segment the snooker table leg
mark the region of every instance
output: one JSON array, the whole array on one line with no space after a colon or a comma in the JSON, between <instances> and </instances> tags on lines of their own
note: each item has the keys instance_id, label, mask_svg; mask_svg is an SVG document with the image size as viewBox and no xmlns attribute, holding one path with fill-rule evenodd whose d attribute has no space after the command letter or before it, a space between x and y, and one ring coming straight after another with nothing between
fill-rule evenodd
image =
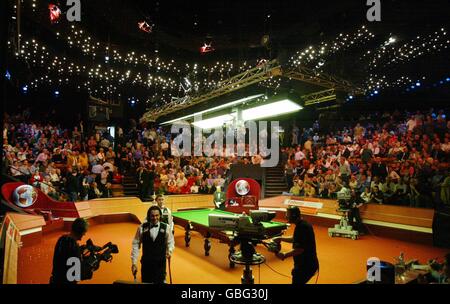
<instances>
[{"instance_id":1,"label":"snooker table leg","mask_svg":"<svg viewBox=\"0 0 450 304\"><path fill-rule=\"evenodd\" d=\"M191 234L191 225L188 223L185 227L185 238L184 236L185 242L185 246L188 247L190 246Z\"/></svg>"},{"instance_id":2,"label":"snooker table leg","mask_svg":"<svg viewBox=\"0 0 450 304\"><path fill-rule=\"evenodd\" d=\"M205 236L204 247L205 252L205 256L209 256L209 252L211 248L211 243L209 237L210 239L211 235L208 231Z\"/></svg>"},{"instance_id":3,"label":"snooker table leg","mask_svg":"<svg viewBox=\"0 0 450 304\"><path fill-rule=\"evenodd\" d=\"M228 254L229 262L229 266L230 268L234 268L235 267L235 263L230 260L231 256L235 253L235 249L234 246L235 246L233 242L230 242L229 247L229 256Z\"/></svg>"}]
</instances>

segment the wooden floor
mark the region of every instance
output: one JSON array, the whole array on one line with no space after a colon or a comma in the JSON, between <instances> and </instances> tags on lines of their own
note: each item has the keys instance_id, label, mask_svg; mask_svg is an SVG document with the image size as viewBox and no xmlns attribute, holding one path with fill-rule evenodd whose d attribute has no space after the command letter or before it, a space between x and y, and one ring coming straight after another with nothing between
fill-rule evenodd
<instances>
[{"instance_id":1,"label":"wooden floor","mask_svg":"<svg viewBox=\"0 0 450 304\"><path fill-rule=\"evenodd\" d=\"M317 248L320 265L320 272L317 283L322 284L345 284L352 283L365 278L366 260L370 257L377 257L384 261L393 262L393 258L404 252L406 259L416 258L423 262L432 258L441 257L450 250L442 249L419 244L372 236L364 236L360 239L355 241L349 239L328 237L327 227L315 226ZM203 253L203 239L198 233L192 233L191 246L187 249L184 245L184 230L176 226L175 233L176 248L171 264L172 279L174 284L239 284L243 268L238 266L234 269L229 269L227 260L228 246L212 238L211 256L205 257ZM108 284L118 280L132 280L130 255L131 249L131 242L138 226L134 223L116 223L96 225L92 226L82 242L90 238L99 246L111 241L119 246L119 254L115 255L112 263L102 263L100 268L94 275L93 279L82 283L93 283ZM46 235L39 245L22 248L19 254L18 283L47 283L50 275L54 245L62 232L53 232ZM292 260L279 261L273 254L268 252L262 245L258 245L257 250L267 258L266 264L253 267L253 274L255 278L255 283L272 284L283 284L290 283L290 271L292 267ZM309 283L315 283L318 277L314 277ZM292 227L286 233L292 234ZM289 249L287 243L283 250Z\"/></svg>"}]
</instances>

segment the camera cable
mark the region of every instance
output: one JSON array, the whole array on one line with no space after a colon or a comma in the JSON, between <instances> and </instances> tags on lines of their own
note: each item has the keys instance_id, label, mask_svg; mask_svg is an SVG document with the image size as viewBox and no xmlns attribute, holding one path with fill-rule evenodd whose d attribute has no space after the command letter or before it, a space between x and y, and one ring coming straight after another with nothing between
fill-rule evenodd
<instances>
[{"instance_id":1,"label":"camera cable","mask_svg":"<svg viewBox=\"0 0 450 304\"><path fill-rule=\"evenodd\" d=\"M267 262L265 262L264 265L265 265L274 272L284 277L291 278L291 276L288 276L277 271L267 264Z\"/></svg>"}]
</instances>

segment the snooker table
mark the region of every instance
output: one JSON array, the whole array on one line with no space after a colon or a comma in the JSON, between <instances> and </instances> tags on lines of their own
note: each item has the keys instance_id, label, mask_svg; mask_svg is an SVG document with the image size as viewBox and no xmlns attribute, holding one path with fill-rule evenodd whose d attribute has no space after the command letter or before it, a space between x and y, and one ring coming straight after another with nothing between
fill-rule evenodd
<instances>
[{"instance_id":1,"label":"snooker table","mask_svg":"<svg viewBox=\"0 0 450 304\"><path fill-rule=\"evenodd\" d=\"M182 210L172 213L173 217L173 221L175 225L183 226L185 229L185 247L190 247L191 231L196 231L203 235L205 238L204 244L205 256L209 256L209 253L211 246L210 238L215 238L220 240L220 241L229 245L229 257L236 252L234 247L238 244L233 238L232 232L222 231L218 229L210 228L208 224L208 217L210 214L225 215L235 215L237 214L217 209L191 209L187 210ZM270 221L272 222L262 222L263 226L265 229L268 238L271 238L281 234L287 228L287 224L285 223ZM232 269L235 265L230 261L230 266Z\"/></svg>"}]
</instances>

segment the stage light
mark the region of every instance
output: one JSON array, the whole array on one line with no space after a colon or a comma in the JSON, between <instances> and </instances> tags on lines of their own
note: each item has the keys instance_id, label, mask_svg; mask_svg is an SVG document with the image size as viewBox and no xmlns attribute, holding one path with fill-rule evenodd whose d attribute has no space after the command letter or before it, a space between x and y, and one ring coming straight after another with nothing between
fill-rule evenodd
<instances>
[{"instance_id":1,"label":"stage light","mask_svg":"<svg viewBox=\"0 0 450 304\"><path fill-rule=\"evenodd\" d=\"M385 44L385 45L389 45L395 43L396 42L396 38L392 37L390 37L386 43Z\"/></svg>"},{"instance_id":2,"label":"stage light","mask_svg":"<svg viewBox=\"0 0 450 304\"><path fill-rule=\"evenodd\" d=\"M5 75L6 79L10 80L11 79L11 75L7 69Z\"/></svg>"},{"instance_id":3,"label":"stage light","mask_svg":"<svg viewBox=\"0 0 450 304\"><path fill-rule=\"evenodd\" d=\"M184 77L181 83L181 86L186 94L187 93L192 90L192 85L189 79L187 78L189 77Z\"/></svg>"},{"instance_id":4,"label":"stage light","mask_svg":"<svg viewBox=\"0 0 450 304\"><path fill-rule=\"evenodd\" d=\"M23 85L22 91L25 93L27 93L28 89L28 87L26 84L24 87Z\"/></svg>"},{"instance_id":5,"label":"stage light","mask_svg":"<svg viewBox=\"0 0 450 304\"><path fill-rule=\"evenodd\" d=\"M214 47L213 49L212 44L210 44L204 43L204 44L200 49L200 53L202 54L207 53L213 51L214 51Z\"/></svg>"},{"instance_id":6,"label":"stage light","mask_svg":"<svg viewBox=\"0 0 450 304\"><path fill-rule=\"evenodd\" d=\"M303 107L292 101L288 99L283 99L283 100L276 102L256 107L248 109L242 111L242 118L244 121L255 120L272 117L284 114L292 113L297 111L303 109Z\"/></svg>"},{"instance_id":7,"label":"stage light","mask_svg":"<svg viewBox=\"0 0 450 304\"><path fill-rule=\"evenodd\" d=\"M375 96L377 94L379 94L379 92L380 91L376 90L374 92Z\"/></svg>"},{"instance_id":8,"label":"stage light","mask_svg":"<svg viewBox=\"0 0 450 304\"><path fill-rule=\"evenodd\" d=\"M61 93L57 90L56 91L55 89L54 94L57 98L60 94Z\"/></svg>"},{"instance_id":9,"label":"stage light","mask_svg":"<svg viewBox=\"0 0 450 304\"><path fill-rule=\"evenodd\" d=\"M446 80L448 82L450 82L450 77L447 77Z\"/></svg>"},{"instance_id":10,"label":"stage light","mask_svg":"<svg viewBox=\"0 0 450 304\"><path fill-rule=\"evenodd\" d=\"M227 115L223 115L203 120L191 123L194 125L202 129L209 129L217 127L221 127L226 123L234 120L235 116L235 114L225 114Z\"/></svg>"},{"instance_id":11,"label":"stage light","mask_svg":"<svg viewBox=\"0 0 450 304\"><path fill-rule=\"evenodd\" d=\"M351 95L350 94L349 99L353 99L354 97L355 96Z\"/></svg>"},{"instance_id":12,"label":"stage light","mask_svg":"<svg viewBox=\"0 0 450 304\"><path fill-rule=\"evenodd\" d=\"M422 86L421 85L420 81L419 83L418 81L415 85L418 87Z\"/></svg>"},{"instance_id":13,"label":"stage light","mask_svg":"<svg viewBox=\"0 0 450 304\"><path fill-rule=\"evenodd\" d=\"M152 28L153 26L148 24L146 21L143 21L138 23L138 26L140 30L146 33L150 33L152 32Z\"/></svg>"},{"instance_id":14,"label":"stage light","mask_svg":"<svg viewBox=\"0 0 450 304\"><path fill-rule=\"evenodd\" d=\"M61 11L59 7L57 5L53 4L49 4L48 8L50 12L50 20L52 24L57 23L59 20L61 16Z\"/></svg>"},{"instance_id":15,"label":"stage light","mask_svg":"<svg viewBox=\"0 0 450 304\"><path fill-rule=\"evenodd\" d=\"M208 113L214 111L231 107L235 105L242 104L249 101L262 97L267 97L263 94L258 94L250 96L237 100L228 103L212 108L192 114L188 115L175 119L171 120L161 123L161 125L164 125L172 123L190 118L194 117L196 115L200 115Z\"/></svg>"}]
</instances>

